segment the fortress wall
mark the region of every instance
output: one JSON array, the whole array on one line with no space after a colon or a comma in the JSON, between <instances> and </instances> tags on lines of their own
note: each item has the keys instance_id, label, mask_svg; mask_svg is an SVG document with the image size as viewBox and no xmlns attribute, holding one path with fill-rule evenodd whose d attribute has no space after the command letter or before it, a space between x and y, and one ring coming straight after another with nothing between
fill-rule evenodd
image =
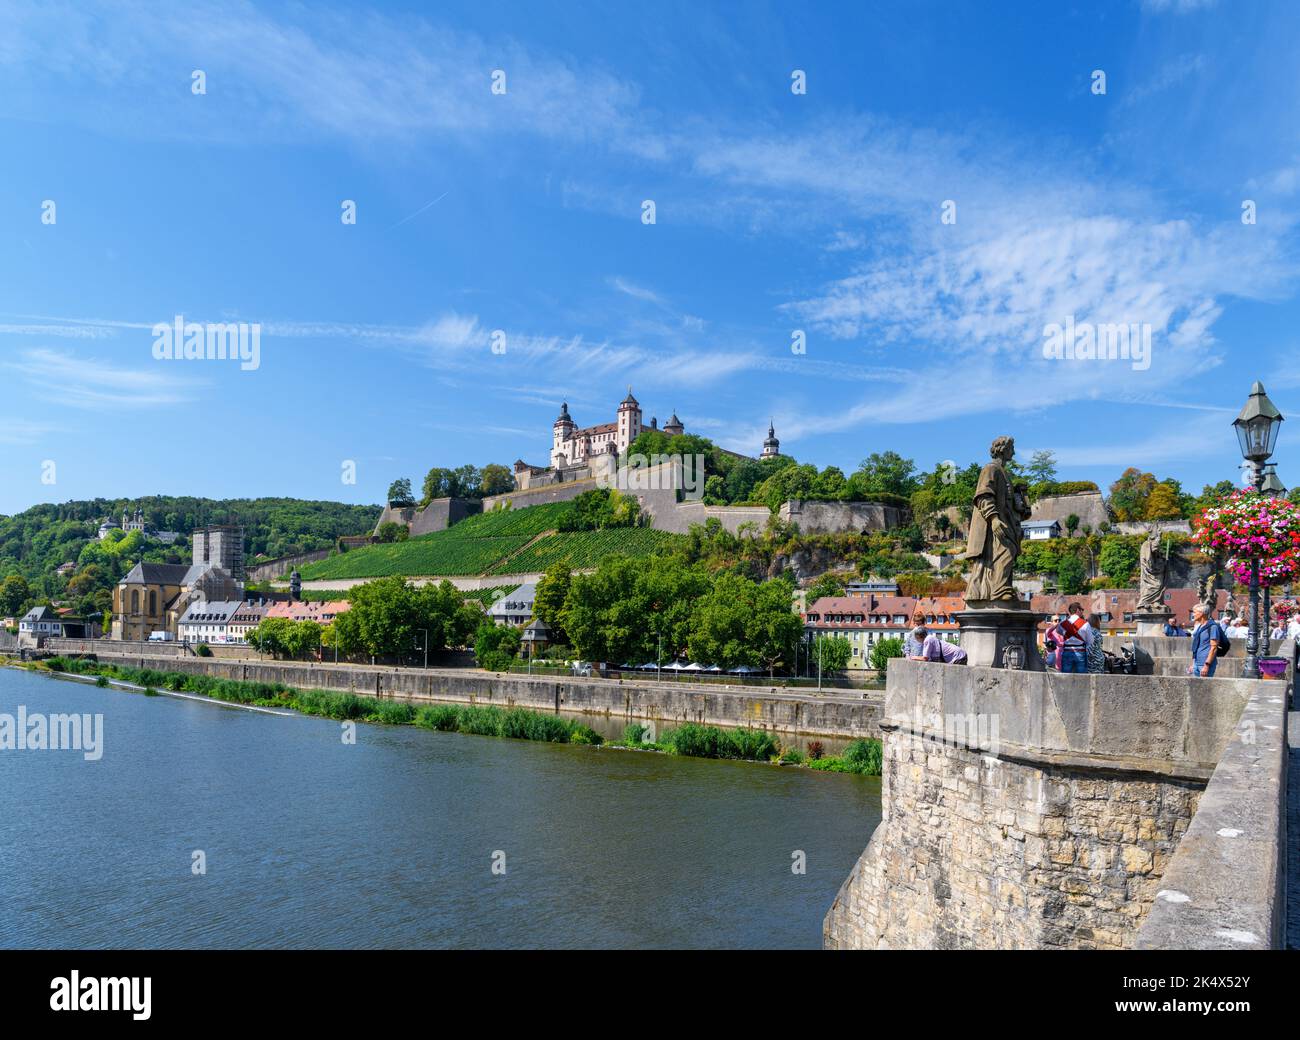
<instances>
[{"instance_id":1,"label":"fortress wall","mask_svg":"<svg viewBox=\"0 0 1300 1040\"><path fill-rule=\"evenodd\" d=\"M897 507L868 502L833 502L802 500L792 500L780 506L779 515L782 520L797 524L801 534L835 533L848 531L859 532L879 532L897 528L907 522L906 511Z\"/></svg>"},{"instance_id":2,"label":"fortress wall","mask_svg":"<svg viewBox=\"0 0 1300 1040\"><path fill-rule=\"evenodd\" d=\"M568 482L541 486L523 491L513 491L483 499L483 511L490 511L500 505L506 508L523 508L538 505L572 500L584 492L600 486L594 478L587 478Z\"/></svg>"},{"instance_id":3,"label":"fortress wall","mask_svg":"<svg viewBox=\"0 0 1300 1040\"><path fill-rule=\"evenodd\" d=\"M411 521L410 534L415 537L444 530L466 518L481 511L481 504L477 500L458 498L439 498L431 501L428 506L416 513Z\"/></svg>"},{"instance_id":4,"label":"fortress wall","mask_svg":"<svg viewBox=\"0 0 1300 1040\"><path fill-rule=\"evenodd\" d=\"M1080 528L1084 524L1089 524L1094 533L1099 530L1100 524L1109 520L1109 516L1103 496L1100 492L1088 492L1073 495L1053 496L1044 496L1032 504L1031 520L1056 520L1060 522L1064 534L1066 520L1072 513L1080 518Z\"/></svg>"},{"instance_id":5,"label":"fortress wall","mask_svg":"<svg viewBox=\"0 0 1300 1040\"><path fill-rule=\"evenodd\" d=\"M334 553L334 549L327 549L265 562L247 567L247 582L260 582L264 580L279 580L293 570L327 558Z\"/></svg>"},{"instance_id":6,"label":"fortress wall","mask_svg":"<svg viewBox=\"0 0 1300 1040\"><path fill-rule=\"evenodd\" d=\"M1185 677L1080 676L932 665L896 659L890 663L881 730L884 736L883 820L824 920L828 948L1130 948L1197 809L1205 786L1249 699L1263 683L1245 680L1196 680Z\"/></svg>"}]
</instances>

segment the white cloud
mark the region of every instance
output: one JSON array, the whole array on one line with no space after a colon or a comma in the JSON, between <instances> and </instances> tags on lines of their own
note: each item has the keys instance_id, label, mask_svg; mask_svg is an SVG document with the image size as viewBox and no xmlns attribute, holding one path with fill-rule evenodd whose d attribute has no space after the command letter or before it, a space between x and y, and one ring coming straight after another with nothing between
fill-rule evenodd
<instances>
[{"instance_id":1,"label":"white cloud","mask_svg":"<svg viewBox=\"0 0 1300 1040\"><path fill-rule=\"evenodd\" d=\"M665 306L665 301L659 294L652 290L632 283L626 279L619 276L611 276L608 280L609 284L619 292L638 300L653 303L660 306Z\"/></svg>"},{"instance_id":2,"label":"white cloud","mask_svg":"<svg viewBox=\"0 0 1300 1040\"><path fill-rule=\"evenodd\" d=\"M1171 12L1177 14L1184 14L1211 8L1216 4L1218 0L1141 0L1142 8L1150 12L1157 13Z\"/></svg>"},{"instance_id":3,"label":"white cloud","mask_svg":"<svg viewBox=\"0 0 1300 1040\"><path fill-rule=\"evenodd\" d=\"M83 357L70 351L36 348L20 352L17 360L0 362L0 366L24 381L41 399L64 406L92 409L166 407L190 402L205 383L164 364L151 361L147 367L127 367L101 358Z\"/></svg>"},{"instance_id":4,"label":"white cloud","mask_svg":"<svg viewBox=\"0 0 1300 1040\"><path fill-rule=\"evenodd\" d=\"M200 3L128 7L88 2L54 9L35 3L8 3L0 13L0 64L15 74L15 90L6 91L1 110L12 116L41 111L43 89L51 82L83 86L78 115L89 125L110 125L133 135L218 138L233 142L273 136L280 141L322 136L368 141L471 130L534 133L573 141L604 140L646 157L661 146L640 134L630 115L638 101L637 91L607 71L534 56L508 37L487 38L438 26L418 17L338 13L319 8L265 12L248 3ZM205 71L210 91L204 98L190 95L188 77L177 90L176 68ZM492 72L506 71L506 94L492 94Z\"/></svg>"}]
</instances>

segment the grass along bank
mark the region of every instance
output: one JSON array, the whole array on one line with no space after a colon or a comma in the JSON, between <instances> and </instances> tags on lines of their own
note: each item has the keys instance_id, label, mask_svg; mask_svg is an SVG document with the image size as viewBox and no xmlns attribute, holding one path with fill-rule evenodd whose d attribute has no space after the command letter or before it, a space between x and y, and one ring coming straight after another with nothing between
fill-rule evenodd
<instances>
[{"instance_id":1,"label":"grass along bank","mask_svg":"<svg viewBox=\"0 0 1300 1040\"><path fill-rule=\"evenodd\" d=\"M821 756L818 742L811 742L807 752L782 747L777 737L761 729L732 729L688 723L664 732L656 742L643 741L648 728L638 723L625 728L623 741L606 742L595 730L579 721L528 709L473 705L413 705L350 693L299 689L280 683L258 683L57 657L26 665L27 670L98 677L102 686L115 680L143 687L146 694L161 690L190 693L246 706L290 709L318 717L392 725L414 725L438 731L558 743L638 749L692 757L767 762L827 771L880 775L881 745L877 740L863 739L852 741L839 756Z\"/></svg>"}]
</instances>

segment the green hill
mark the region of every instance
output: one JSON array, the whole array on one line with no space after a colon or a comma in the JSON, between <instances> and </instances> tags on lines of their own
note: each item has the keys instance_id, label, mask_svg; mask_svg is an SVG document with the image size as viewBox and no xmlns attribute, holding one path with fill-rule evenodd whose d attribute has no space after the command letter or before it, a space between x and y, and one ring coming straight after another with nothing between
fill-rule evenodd
<instances>
[{"instance_id":1,"label":"green hill","mask_svg":"<svg viewBox=\"0 0 1300 1040\"><path fill-rule=\"evenodd\" d=\"M401 542L357 549L304 567L299 571L304 582L396 576L417 577L435 576L462 577L486 574L501 575L539 571L561 561L578 570L593 567L610 554L644 557L671 550L683 537L647 528L625 528L557 533L557 527L573 513L572 504L565 502L481 514L469 518L447 530Z\"/></svg>"},{"instance_id":2,"label":"green hill","mask_svg":"<svg viewBox=\"0 0 1300 1040\"><path fill-rule=\"evenodd\" d=\"M39 505L12 517L0 517L0 584L11 578L22 580L25 592L5 596L0 608L16 614L30 606L56 599L68 601L85 614L109 608L112 588L137 562L184 563L191 559L190 534L199 527L236 520L245 526L247 561L253 565L259 556L276 557L332 548L340 536L370 532L380 514L380 507L277 498L217 500L178 496L153 496L140 499L101 499ZM97 538L99 523L105 517L119 518L125 509L133 514L139 506L149 527L178 533L181 537L170 546L134 533L123 536L119 531L103 543ZM76 563L76 571L68 577L55 573L64 563Z\"/></svg>"}]
</instances>

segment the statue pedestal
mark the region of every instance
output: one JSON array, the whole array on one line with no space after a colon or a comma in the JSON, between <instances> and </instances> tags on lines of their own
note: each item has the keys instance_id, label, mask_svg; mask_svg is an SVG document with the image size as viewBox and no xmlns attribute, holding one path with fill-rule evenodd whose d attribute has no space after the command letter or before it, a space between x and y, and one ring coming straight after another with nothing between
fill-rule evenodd
<instances>
[{"instance_id":1,"label":"statue pedestal","mask_svg":"<svg viewBox=\"0 0 1300 1040\"><path fill-rule=\"evenodd\" d=\"M1038 622L1047 616L1033 612L1027 601L968 601L967 609L953 615L960 628L962 649L966 651L969 665L1031 671L1045 671L1046 667L1038 648Z\"/></svg>"},{"instance_id":2,"label":"statue pedestal","mask_svg":"<svg viewBox=\"0 0 1300 1040\"><path fill-rule=\"evenodd\" d=\"M1166 607L1165 609L1134 613L1133 618L1136 623L1138 636L1163 636L1165 627L1173 618L1173 613Z\"/></svg>"}]
</instances>

